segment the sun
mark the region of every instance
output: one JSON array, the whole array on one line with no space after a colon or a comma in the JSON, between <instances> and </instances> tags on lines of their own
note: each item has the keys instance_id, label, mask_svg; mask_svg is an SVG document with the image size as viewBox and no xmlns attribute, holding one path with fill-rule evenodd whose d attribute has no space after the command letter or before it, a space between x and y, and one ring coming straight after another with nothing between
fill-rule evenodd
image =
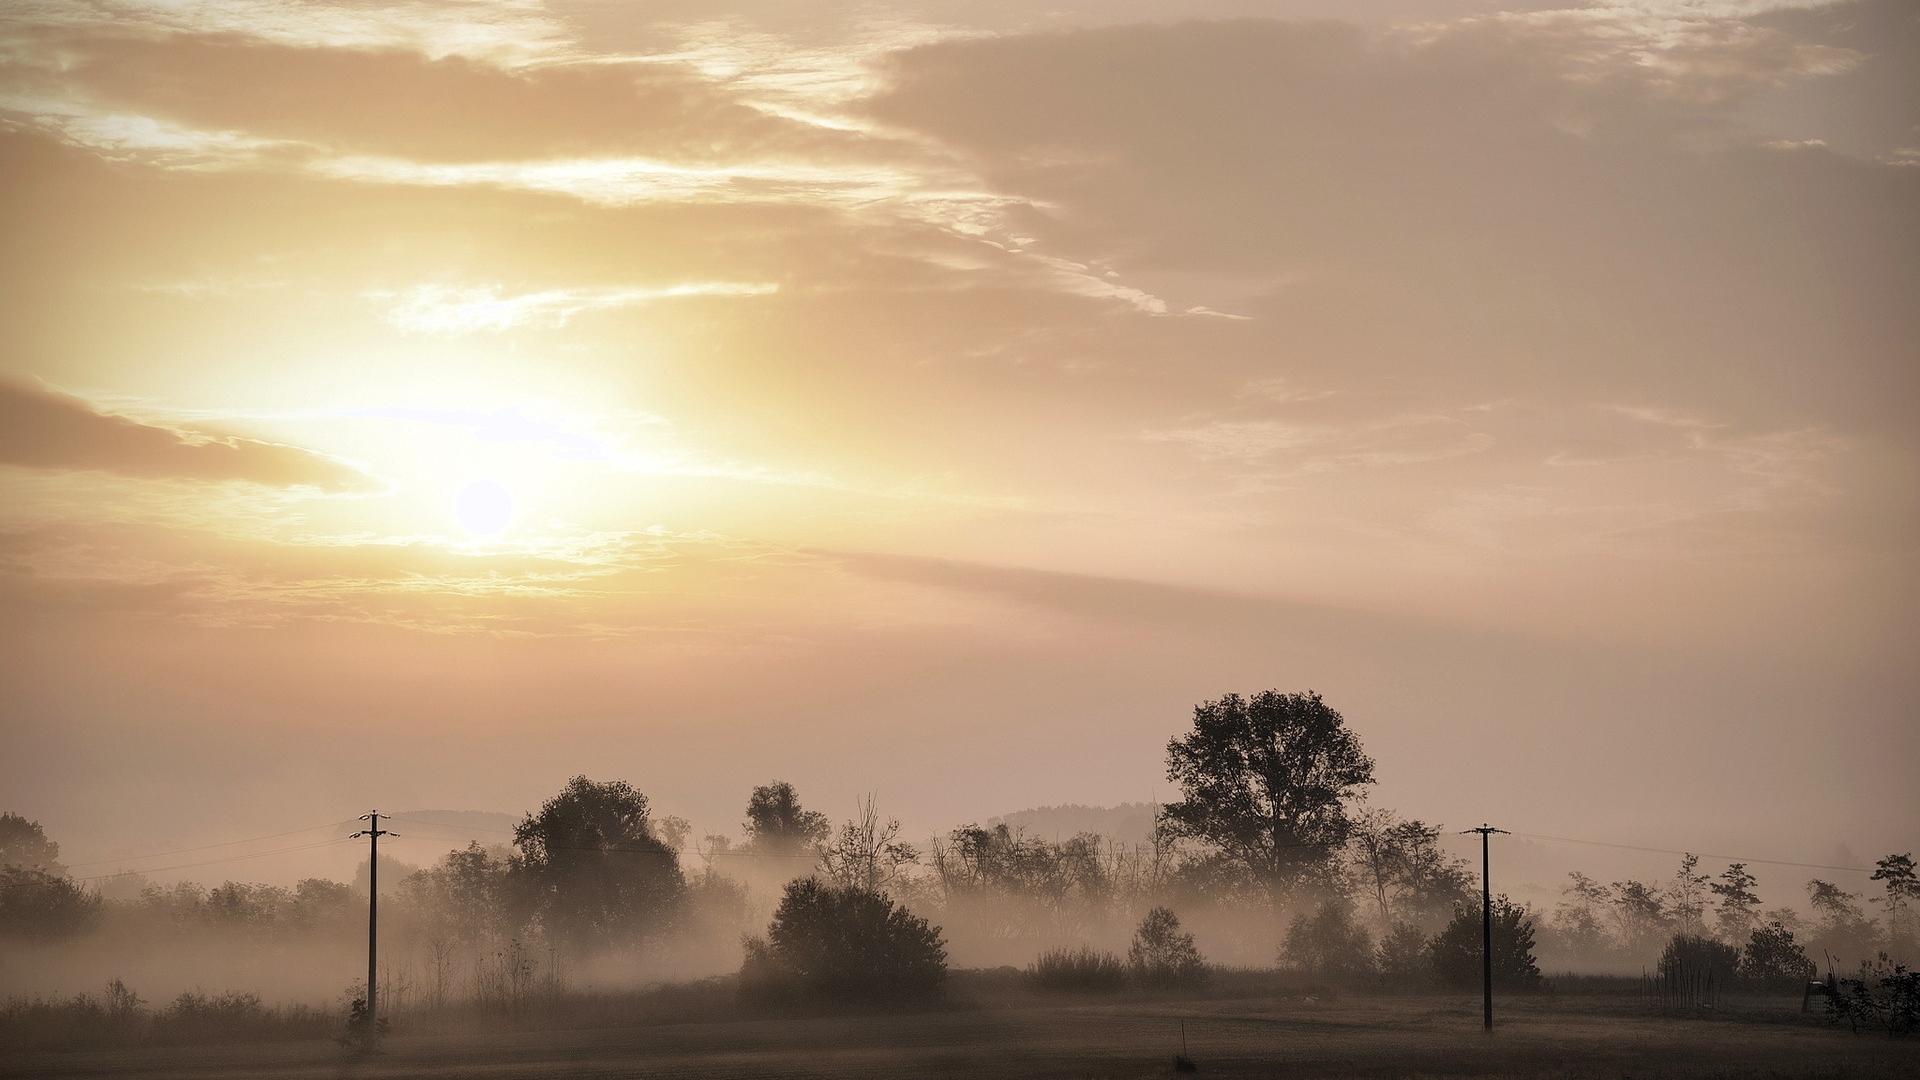
<instances>
[{"instance_id":1,"label":"sun","mask_svg":"<svg viewBox=\"0 0 1920 1080\"><path fill-rule=\"evenodd\" d=\"M454 514L461 527L473 537L493 537L503 532L512 524L514 516L514 501L507 489L494 480L482 479L468 483L459 489L454 498Z\"/></svg>"}]
</instances>

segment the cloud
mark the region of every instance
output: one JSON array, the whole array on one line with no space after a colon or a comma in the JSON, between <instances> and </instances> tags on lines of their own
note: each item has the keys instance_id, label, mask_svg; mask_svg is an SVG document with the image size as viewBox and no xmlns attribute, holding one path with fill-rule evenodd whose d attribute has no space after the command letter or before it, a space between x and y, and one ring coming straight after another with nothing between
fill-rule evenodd
<instances>
[{"instance_id":1,"label":"cloud","mask_svg":"<svg viewBox=\"0 0 1920 1080\"><path fill-rule=\"evenodd\" d=\"M275 487L307 486L331 492L367 487L370 477L341 461L300 448L266 441L152 425L100 411L80 399L0 381L0 464L47 470L93 470L133 477L215 481L241 481Z\"/></svg>"}]
</instances>

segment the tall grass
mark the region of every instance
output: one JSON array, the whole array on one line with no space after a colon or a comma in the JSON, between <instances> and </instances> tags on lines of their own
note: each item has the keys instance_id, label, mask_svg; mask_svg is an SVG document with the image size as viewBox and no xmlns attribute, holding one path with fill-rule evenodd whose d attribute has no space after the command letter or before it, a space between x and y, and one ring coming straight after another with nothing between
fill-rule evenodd
<instances>
[{"instance_id":1,"label":"tall grass","mask_svg":"<svg viewBox=\"0 0 1920 1080\"><path fill-rule=\"evenodd\" d=\"M1027 970L1026 977L1029 984L1042 989L1086 992L1102 992L1123 989L1128 983L1127 965L1115 954L1087 946L1054 948L1043 952Z\"/></svg>"}]
</instances>

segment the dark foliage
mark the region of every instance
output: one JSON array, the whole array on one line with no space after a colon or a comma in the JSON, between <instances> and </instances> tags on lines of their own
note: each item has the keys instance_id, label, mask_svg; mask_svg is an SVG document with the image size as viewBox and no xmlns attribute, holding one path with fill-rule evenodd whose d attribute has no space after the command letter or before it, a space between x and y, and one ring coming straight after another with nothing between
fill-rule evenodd
<instances>
[{"instance_id":1,"label":"dark foliage","mask_svg":"<svg viewBox=\"0 0 1920 1080\"><path fill-rule=\"evenodd\" d=\"M1206 984L1211 976L1208 967L1195 946L1192 934L1182 931L1180 922L1173 911L1164 907L1155 907L1145 915L1129 947L1129 971L1133 980L1142 987L1157 989L1190 988Z\"/></svg>"},{"instance_id":2,"label":"dark foliage","mask_svg":"<svg viewBox=\"0 0 1920 1080\"><path fill-rule=\"evenodd\" d=\"M750 848L765 852L793 854L824 842L830 831L830 822L824 813L803 809L792 784L782 781L773 781L752 790L743 827Z\"/></svg>"},{"instance_id":3,"label":"dark foliage","mask_svg":"<svg viewBox=\"0 0 1920 1080\"><path fill-rule=\"evenodd\" d=\"M1246 700L1235 694L1195 707L1192 734L1169 742L1167 775L1182 791L1183 799L1162 809L1162 826L1175 836L1196 839L1220 851L1257 883L1275 894L1327 875L1334 851L1347 840L1350 827L1344 801L1356 788L1372 782L1372 762L1338 713L1313 692L1291 694L1266 690Z\"/></svg>"},{"instance_id":4,"label":"dark foliage","mask_svg":"<svg viewBox=\"0 0 1920 1080\"><path fill-rule=\"evenodd\" d=\"M1352 904L1339 897L1321 902L1312 915L1297 914L1289 926L1281 951L1281 960L1294 969L1328 977L1353 977L1370 973L1375 969L1373 943L1367 930L1353 919Z\"/></svg>"},{"instance_id":5,"label":"dark foliage","mask_svg":"<svg viewBox=\"0 0 1920 1080\"><path fill-rule=\"evenodd\" d=\"M1041 989L1061 991L1092 992L1108 992L1123 989L1128 983L1128 968L1116 954L1086 946L1075 948L1057 948L1044 951L1025 972L1029 984Z\"/></svg>"},{"instance_id":6,"label":"dark foliage","mask_svg":"<svg viewBox=\"0 0 1920 1080\"><path fill-rule=\"evenodd\" d=\"M1718 940L1700 935L1675 934L1664 947L1657 964L1656 973L1663 979L1696 976L1711 978L1719 988L1730 986L1738 972L1740 953L1734 947Z\"/></svg>"},{"instance_id":7,"label":"dark foliage","mask_svg":"<svg viewBox=\"0 0 1920 1080\"><path fill-rule=\"evenodd\" d=\"M515 828L515 841L520 849L510 875L518 901L568 950L579 955L596 948L633 943L667 925L686 889L674 852L654 836L648 818L648 800L624 781L594 782L578 775L556 796Z\"/></svg>"},{"instance_id":8,"label":"dark foliage","mask_svg":"<svg viewBox=\"0 0 1920 1080\"><path fill-rule=\"evenodd\" d=\"M939 930L880 893L828 884L809 878L787 884L765 939L749 938L741 974L742 993L761 1000L795 996L848 1001L921 1001L937 996L947 975L945 946Z\"/></svg>"},{"instance_id":9,"label":"dark foliage","mask_svg":"<svg viewBox=\"0 0 1920 1080\"><path fill-rule=\"evenodd\" d=\"M1494 897L1492 908L1491 949L1494 983L1499 986L1522 988L1537 986L1541 978L1534 954L1534 924L1523 908L1514 904L1504 895ZM1477 984L1482 978L1482 949L1483 921L1480 906L1476 903L1458 908L1453 919L1432 942L1430 949L1435 977L1444 983L1459 985Z\"/></svg>"},{"instance_id":10,"label":"dark foliage","mask_svg":"<svg viewBox=\"0 0 1920 1080\"><path fill-rule=\"evenodd\" d=\"M1799 991L1816 973L1816 966L1796 940L1793 933L1778 921L1752 931L1739 964L1740 976L1750 984L1769 989Z\"/></svg>"},{"instance_id":11,"label":"dark foliage","mask_svg":"<svg viewBox=\"0 0 1920 1080\"><path fill-rule=\"evenodd\" d=\"M1832 979L1828 987L1827 1008L1830 1023L1845 1023L1856 1033L1862 1025L1886 1030L1890 1036L1915 1033L1920 1027L1920 971L1910 970L1881 953L1874 962L1863 962L1857 976Z\"/></svg>"}]
</instances>

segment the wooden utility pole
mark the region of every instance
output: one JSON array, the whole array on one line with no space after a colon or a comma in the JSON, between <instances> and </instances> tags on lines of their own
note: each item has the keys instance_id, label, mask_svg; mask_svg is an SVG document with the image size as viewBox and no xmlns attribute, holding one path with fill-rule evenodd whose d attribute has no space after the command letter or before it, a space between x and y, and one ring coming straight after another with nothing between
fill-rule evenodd
<instances>
[{"instance_id":1,"label":"wooden utility pole","mask_svg":"<svg viewBox=\"0 0 1920 1080\"><path fill-rule=\"evenodd\" d=\"M371 1049L377 1036L376 992L377 980L377 916L378 838L383 835L396 835L379 827L380 813L376 811L360 817L369 823L368 828L352 834L353 839L364 836L370 839L368 962L365 1001L366 1048Z\"/></svg>"},{"instance_id":2,"label":"wooden utility pole","mask_svg":"<svg viewBox=\"0 0 1920 1080\"><path fill-rule=\"evenodd\" d=\"M1489 839L1491 834L1507 832L1484 824L1479 828L1465 830L1462 834L1477 833L1482 837L1483 859L1483 901L1482 905L1483 923L1482 956L1483 980L1483 1014L1484 1030L1490 1033L1493 1027L1493 1005L1491 935L1492 925L1490 881Z\"/></svg>"}]
</instances>

